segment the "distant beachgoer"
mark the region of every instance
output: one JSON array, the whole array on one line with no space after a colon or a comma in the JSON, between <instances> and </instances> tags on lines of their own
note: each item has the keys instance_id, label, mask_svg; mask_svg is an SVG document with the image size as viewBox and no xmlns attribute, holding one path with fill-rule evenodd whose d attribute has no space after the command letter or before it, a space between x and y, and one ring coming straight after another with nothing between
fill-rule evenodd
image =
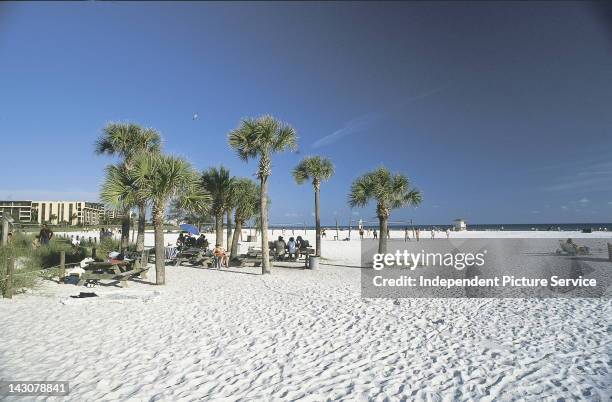
<instances>
[{"instance_id":1,"label":"distant beachgoer","mask_svg":"<svg viewBox=\"0 0 612 402\"><path fill-rule=\"evenodd\" d=\"M283 260L285 255L287 245L282 236L279 236L276 242L275 243L275 250L276 258L279 260Z\"/></svg>"},{"instance_id":2,"label":"distant beachgoer","mask_svg":"<svg viewBox=\"0 0 612 402\"><path fill-rule=\"evenodd\" d=\"M448 227L446 230L446 236L448 240L450 237L450 230Z\"/></svg>"},{"instance_id":3,"label":"distant beachgoer","mask_svg":"<svg viewBox=\"0 0 612 402\"><path fill-rule=\"evenodd\" d=\"M373 233L373 238L376 239L378 238L378 235L376 230L374 228Z\"/></svg>"},{"instance_id":4,"label":"distant beachgoer","mask_svg":"<svg viewBox=\"0 0 612 402\"><path fill-rule=\"evenodd\" d=\"M435 239L435 231L433 228L431 231L431 238L432 240Z\"/></svg>"},{"instance_id":5,"label":"distant beachgoer","mask_svg":"<svg viewBox=\"0 0 612 402\"><path fill-rule=\"evenodd\" d=\"M321 234L321 236L322 238L326 238L326 229L322 229Z\"/></svg>"},{"instance_id":6,"label":"distant beachgoer","mask_svg":"<svg viewBox=\"0 0 612 402\"><path fill-rule=\"evenodd\" d=\"M303 238L301 236L297 236L296 240L297 254L297 258L300 258L303 250L305 249L305 246Z\"/></svg>"},{"instance_id":7,"label":"distant beachgoer","mask_svg":"<svg viewBox=\"0 0 612 402\"><path fill-rule=\"evenodd\" d=\"M409 232L409 231L408 227L405 227L404 232L404 239L405 243L406 241L410 241Z\"/></svg>"},{"instance_id":8,"label":"distant beachgoer","mask_svg":"<svg viewBox=\"0 0 612 402\"><path fill-rule=\"evenodd\" d=\"M43 224L43 225L39 233L39 240L41 245L48 245L50 241L53 236L53 232L48 228L46 224Z\"/></svg>"},{"instance_id":9,"label":"distant beachgoer","mask_svg":"<svg viewBox=\"0 0 612 402\"><path fill-rule=\"evenodd\" d=\"M297 252L297 245L295 239L292 237L291 236L287 244L289 259L291 259L295 260L297 257L296 258Z\"/></svg>"},{"instance_id":10,"label":"distant beachgoer","mask_svg":"<svg viewBox=\"0 0 612 402\"><path fill-rule=\"evenodd\" d=\"M181 232L178 237L176 242L176 246L178 247L182 247L185 243L185 237L182 232Z\"/></svg>"},{"instance_id":11,"label":"distant beachgoer","mask_svg":"<svg viewBox=\"0 0 612 402\"><path fill-rule=\"evenodd\" d=\"M215 264L217 268L226 267L227 269L228 265L228 258L224 249L220 244L216 244L214 249L213 254L216 260L216 264Z\"/></svg>"},{"instance_id":12,"label":"distant beachgoer","mask_svg":"<svg viewBox=\"0 0 612 402\"><path fill-rule=\"evenodd\" d=\"M359 229L359 233L360 239L362 239L363 241L364 236L364 232L363 228L361 228Z\"/></svg>"},{"instance_id":13,"label":"distant beachgoer","mask_svg":"<svg viewBox=\"0 0 612 402\"><path fill-rule=\"evenodd\" d=\"M415 231L415 237L417 241L420 241L420 230L418 227Z\"/></svg>"},{"instance_id":14,"label":"distant beachgoer","mask_svg":"<svg viewBox=\"0 0 612 402\"><path fill-rule=\"evenodd\" d=\"M186 238L185 240L185 244L189 247L195 247L196 245L196 240L195 236L190 233L188 233Z\"/></svg>"},{"instance_id":15,"label":"distant beachgoer","mask_svg":"<svg viewBox=\"0 0 612 402\"><path fill-rule=\"evenodd\" d=\"M387 226L387 232L386 235L387 233L387 238L390 239L390 230Z\"/></svg>"}]
</instances>

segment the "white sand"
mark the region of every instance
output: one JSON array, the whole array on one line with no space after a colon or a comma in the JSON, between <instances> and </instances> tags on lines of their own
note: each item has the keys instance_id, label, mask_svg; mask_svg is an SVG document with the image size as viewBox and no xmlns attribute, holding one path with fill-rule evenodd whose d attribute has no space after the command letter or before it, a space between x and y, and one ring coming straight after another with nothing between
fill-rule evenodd
<instances>
[{"instance_id":1,"label":"white sand","mask_svg":"<svg viewBox=\"0 0 612 402\"><path fill-rule=\"evenodd\" d=\"M167 286L160 287L131 281L128 290L104 285L92 289L101 297L89 299L72 299L67 296L89 289L46 282L38 291L0 302L1 341L0 346L0 380L70 380L72 400L246 400L436 400L510 400L551 398L609 400L612 388L610 331L612 314L611 300L601 299L403 299L398 306L390 300L360 299L360 269L324 264L318 271L276 267L270 276L186 267L167 267ZM329 264L359 264L359 241L344 242L328 240L323 243Z\"/></svg>"}]
</instances>

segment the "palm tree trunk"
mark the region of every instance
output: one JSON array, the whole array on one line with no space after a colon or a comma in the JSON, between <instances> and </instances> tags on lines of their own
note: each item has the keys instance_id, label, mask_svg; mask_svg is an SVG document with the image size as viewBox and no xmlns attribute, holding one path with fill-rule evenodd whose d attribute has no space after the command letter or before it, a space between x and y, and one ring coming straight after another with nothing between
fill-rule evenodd
<instances>
[{"instance_id":1,"label":"palm tree trunk","mask_svg":"<svg viewBox=\"0 0 612 402\"><path fill-rule=\"evenodd\" d=\"M267 181L268 177L263 175L260 179L260 205L261 227L262 251L262 274L267 274L271 273L271 267L269 255L268 232L268 220L267 197L267 189L268 185Z\"/></svg>"},{"instance_id":2,"label":"palm tree trunk","mask_svg":"<svg viewBox=\"0 0 612 402\"><path fill-rule=\"evenodd\" d=\"M129 235L131 223L130 222L131 219L129 210L124 210L123 213L122 221L121 238L121 251L125 251L128 249L129 245Z\"/></svg>"},{"instance_id":3,"label":"palm tree trunk","mask_svg":"<svg viewBox=\"0 0 612 402\"><path fill-rule=\"evenodd\" d=\"M388 216L383 215L379 215L379 239L378 254L382 254L386 253L387 247L387 240Z\"/></svg>"},{"instance_id":4,"label":"palm tree trunk","mask_svg":"<svg viewBox=\"0 0 612 402\"><path fill-rule=\"evenodd\" d=\"M215 223L216 231L216 235L215 244L220 244L218 245L223 246L223 212L219 213L217 213L215 217L216 222Z\"/></svg>"},{"instance_id":5,"label":"palm tree trunk","mask_svg":"<svg viewBox=\"0 0 612 402\"><path fill-rule=\"evenodd\" d=\"M165 263L164 244L163 221L163 213L164 209L160 207L156 207L154 210L153 221L154 226L155 248L155 259L156 281L156 285L165 285Z\"/></svg>"},{"instance_id":6,"label":"palm tree trunk","mask_svg":"<svg viewBox=\"0 0 612 402\"><path fill-rule=\"evenodd\" d=\"M321 238L320 215L320 189L319 185L315 184L315 214L316 236L316 256L319 257L321 256Z\"/></svg>"},{"instance_id":7,"label":"palm tree trunk","mask_svg":"<svg viewBox=\"0 0 612 402\"><path fill-rule=\"evenodd\" d=\"M243 224L240 220L236 219L235 222L235 226L233 234L233 236L231 244L231 250L230 259L236 259L238 256L238 244L240 239L240 235L242 230L242 226Z\"/></svg>"},{"instance_id":8,"label":"palm tree trunk","mask_svg":"<svg viewBox=\"0 0 612 402\"><path fill-rule=\"evenodd\" d=\"M227 243L226 241L228 252L230 248L232 240L232 227L231 210L227 210L229 211L226 211L227 223Z\"/></svg>"},{"instance_id":9,"label":"palm tree trunk","mask_svg":"<svg viewBox=\"0 0 612 402\"><path fill-rule=\"evenodd\" d=\"M144 249L145 226L146 222L146 208L144 204L138 205L138 223L136 245L136 252L142 252Z\"/></svg>"}]
</instances>

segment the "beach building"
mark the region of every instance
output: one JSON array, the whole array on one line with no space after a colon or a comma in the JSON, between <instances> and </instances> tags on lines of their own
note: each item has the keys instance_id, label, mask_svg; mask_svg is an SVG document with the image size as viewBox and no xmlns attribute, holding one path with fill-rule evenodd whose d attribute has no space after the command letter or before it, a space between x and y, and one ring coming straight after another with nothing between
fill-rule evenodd
<instances>
[{"instance_id":1,"label":"beach building","mask_svg":"<svg viewBox=\"0 0 612 402\"><path fill-rule=\"evenodd\" d=\"M83 201L36 201L26 200L24 201L0 201L0 216L8 215L13 217L16 222L25 223L43 223L58 224L62 223L73 226L78 225L98 225L105 212L103 204Z\"/></svg>"},{"instance_id":2,"label":"beach building","mask_svg":"<svg viewBox=\"0 0 612 402\"><path fill-rule=\"evenodd\" d=\"M32 201L0 201L0 217L8 216L13 218L14 222L20 222L27 223L31 222L32 218Z\"/></svg>"},{"instance_id":3,"label":"beach building","mask_svg":"<svg viewBox=\"0 0 612 402\"><path fill-rule=\"evenodd\" d=\"M454 230L457 231L466 231L467 229L467 225L465 219L461 218L459 218L454 220Z\"/></svg>"}]
</instances>

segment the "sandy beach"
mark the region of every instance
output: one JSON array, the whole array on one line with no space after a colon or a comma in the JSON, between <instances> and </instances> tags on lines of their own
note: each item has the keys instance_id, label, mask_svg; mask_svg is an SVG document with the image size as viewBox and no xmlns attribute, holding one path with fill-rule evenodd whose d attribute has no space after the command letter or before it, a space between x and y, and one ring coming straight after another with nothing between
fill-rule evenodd
<instances>
[{"instance_id":1,"label":"sandy beach","mask_svg":"<svg viewBox=\"0 0 612 402\"><path fill-rule=\"evenodd\" d=\"M0 354L0 377L7 379L49 379L70 381L71 393L67 400L187 400L487 400L538 399L553 395L563 399L609 400L612 383L610 373L610 322L612 306L609 299L401 299L398 305L393 300L360 298L359 242L323 241L329 257L316 272L281 263L274 268L272 275L261 276L256 268L222 270L167 266L167 286L154 286L154 271L147 281L131 281L127 289L101 285L93 289L100 297L87 299L69 298L85 288L46 282L31 293L0 301L0 320L4 323Z\"/></svg>"}]
</instances>

